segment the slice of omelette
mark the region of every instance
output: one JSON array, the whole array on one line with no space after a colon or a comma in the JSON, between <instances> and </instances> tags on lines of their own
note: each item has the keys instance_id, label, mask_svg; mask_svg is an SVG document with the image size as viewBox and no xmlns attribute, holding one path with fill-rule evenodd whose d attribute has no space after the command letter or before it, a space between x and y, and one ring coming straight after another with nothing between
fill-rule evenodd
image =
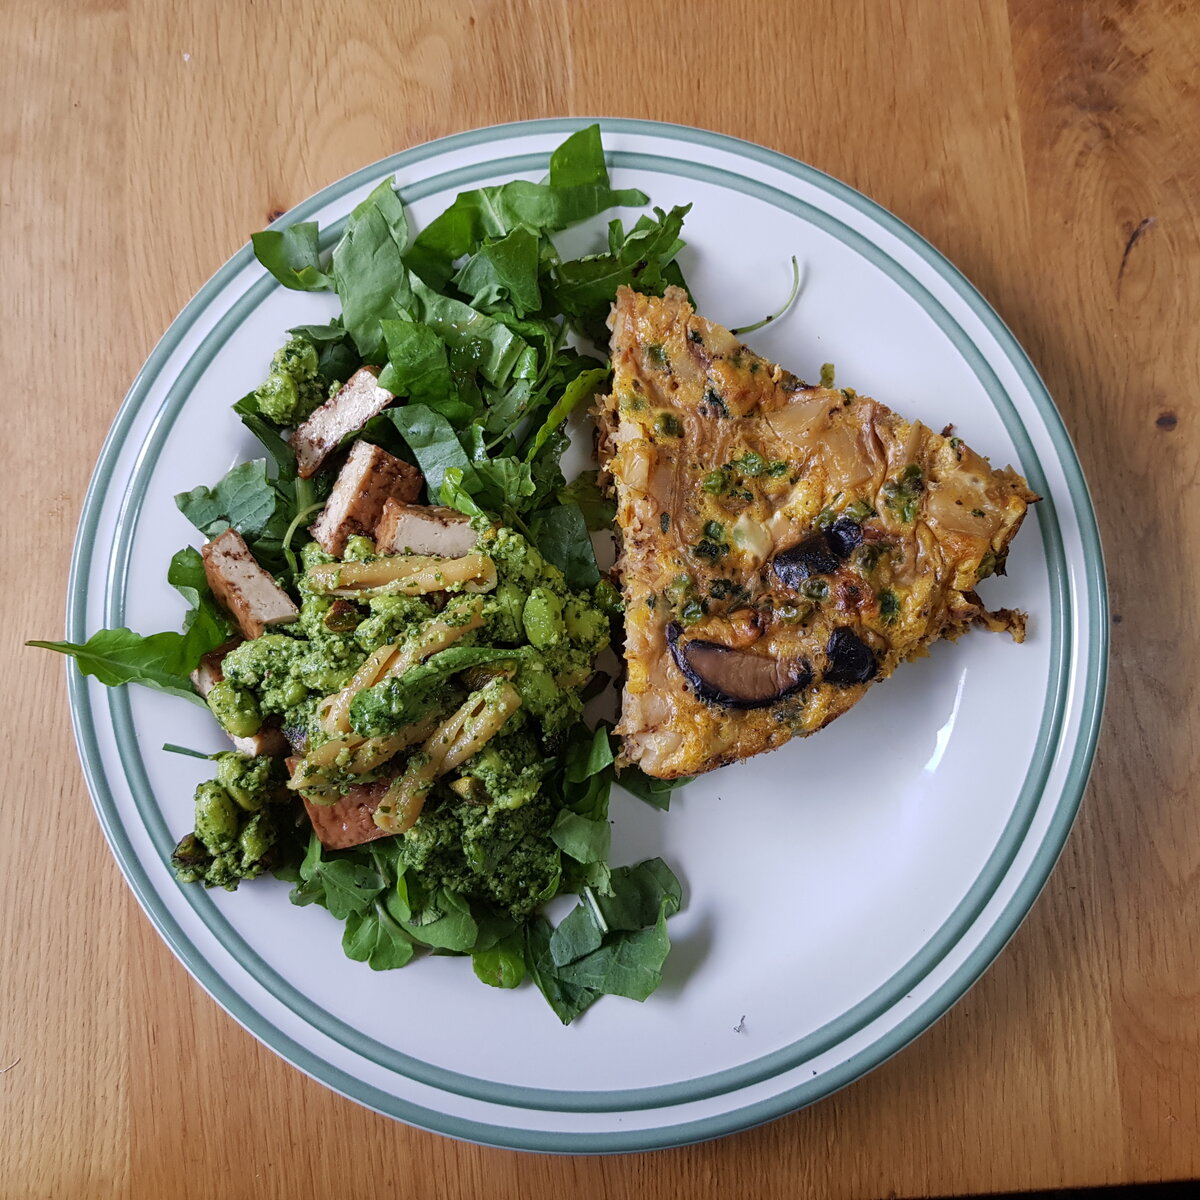
<instances>
[{"instance_id":1,"label":"slice of omelette","mask_svg":"<svg viewBox=\"0 0 1200 1200\"><path fill-rule=\"evenodd\" d=\"M621 552L617 565L626 603L626 677L618 732L624 738L622 759L661 779L693 775L778 747L791 738L815 732L853 706L868 688L941 637L957 637L975 623L1024 638L1023 614L987 611L974 590L981 578L1002 571L1009 545L1035 495L1015 470L995 470L957 437L938 434L851 390L809 385L748 350L733 334L695 314L684 291L672 287L659 299L621 288L611 316L613 393L600 401L600 456L615 485Z\"/></svg>"}]
</instances>

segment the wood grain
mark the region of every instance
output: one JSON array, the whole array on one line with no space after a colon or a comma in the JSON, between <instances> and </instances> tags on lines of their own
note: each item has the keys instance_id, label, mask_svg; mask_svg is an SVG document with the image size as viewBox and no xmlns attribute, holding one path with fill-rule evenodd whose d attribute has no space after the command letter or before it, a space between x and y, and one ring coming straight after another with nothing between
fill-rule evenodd
<instances>
[{"instance_id":1,"label":"wood grain","mask_svg":"<svg viewBox=\"0 0 1200 1200\"><path fill-rule=\"evenodd\" d=\"M696 0L692 5L446 0L386 4L8 0L0 49L0 220L4 249L0 358L11 380L2 397L18 520L5 525L6 707L17 723L0 793L0 1193L16 1197L330 1195L478 1196L910 1196L1200 1176L1200 820L1197 749L1200 415L1200 7L1163 0L896 2ZM1011 945L965 1000L908 1050L826 1103L724 1141L651 1155L596 1159L524 1156L459 1144L382 1119L323 1089L259 1046L199 991L136 909L93 820L70 734L61 662L19 646L26 636L57 636L71 545L90 469L127 385L170 319L213 271L270 217L356 167L419 141L477 125L545 115L605 113L680 121L744 137L800 157L866 191L942 248L979 285L1034 357L1077 443L1102 522L1113 594L1113 668L1104 735L1081 817L1051 883Z\"/></svg>"}]
</instances>

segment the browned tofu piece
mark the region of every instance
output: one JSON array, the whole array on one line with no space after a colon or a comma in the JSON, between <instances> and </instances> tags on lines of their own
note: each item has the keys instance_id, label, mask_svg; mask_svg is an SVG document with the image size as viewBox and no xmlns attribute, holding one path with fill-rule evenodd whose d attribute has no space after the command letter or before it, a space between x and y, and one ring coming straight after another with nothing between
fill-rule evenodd
<instances>
[{"instance_id":1,"label":"browned tofu piece","mask_svg":"<svg viewBox=\"0 0 1200 1200\"><path fill-rule=\"evenodd\" d=\"M221 664L226 654L244 639L234 638L203 655L196 669L192 672L190 677L196 690L201 697L206 699L213 686L224 678Z\"/></svg>"},{"instance_id":2,"label":"browned tofu piece","mask_svg":"<svg viewBox=\"0 0 1200 1200\"><path fill-rule=\"evenodd\" d=\"M388 789L390 780L379 780L372 783L355 786L336 802L330 805L317 804L305 798L303 802L315 832L324 847L331 850L346 849L390 835L374 823L373 814Z\"/></svg>"},{"instance_id":3,"label":"browned tofu piece","mask_svg":"<svg viewBox=\"0 0 1200 1200\"><path fill-rule=\"evenodd\" d=\"M336 557L341 557L348 537L358 535L373 535L387 501L391 498L407 503L415 499L424 484L423 476L418 469L378 447L360 440L355 442L340 472L324 508L310 529L310 533L326 552Z\"/></svg>"},{"instance_id":4,"label":"browned tofu piece","mask_svg":"<svg viewBox=\"0 0 1200 1200\"><path fill-rule=\"evenodd\" d=\"M373 366L364 366L353 375L334 396L314 411L292 434L291 445L297 455L298 473L302 478L310 477L318 470L326 458L345 437L359 430L395 398L393 394L378 385L377 378L380 368Z\"/></svg>"},{"instance_id":5,"label":"browned tofu piece","mask_svg":"<svg viewBox=\"0 0 1200 1200\"><path fill-rule=\"evenodd\" d=\"M266 627L293 622L300 616L297 607L269 573L258 564L240 534L231 528L203 546L202 553L206 576L213 593L235 619L243 636L247 638L260 637Z\"/></svg>"},{"instance_id":6,"label":"browned tofu piece","mask_svg":"<svg viewBox=\"0 0 1200 1200\"><path fill-rule=\"evenodd\" d=\"M257 732L248 736L235 736L226 732L238 752L253 757L262 755L277 756L288 752L289 745L276 718L269 718ZM192 682L202 698L206 698L214 685L223 679L222 661L225 655L244 639L235 638L204 655L191 675Z\"/></svg>"},{"instance_id":7,"label":"browned tofu piece","mask_svg":"<svg viewBox=\"0 0 1200 1200\"><path fill-rule=\"evenodd\" d=\"M461 557L476 549L477 535L464 515L449 507L413 505L391 498L385 504L375 530L376 549L379 554L411 553L451 558Z\"/></svg>"}]
</instances>

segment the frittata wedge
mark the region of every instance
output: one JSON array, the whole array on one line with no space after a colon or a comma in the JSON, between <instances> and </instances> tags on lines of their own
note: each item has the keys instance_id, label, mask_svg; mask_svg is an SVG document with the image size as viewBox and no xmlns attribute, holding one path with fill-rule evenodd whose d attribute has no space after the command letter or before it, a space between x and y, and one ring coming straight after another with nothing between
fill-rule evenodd
<instances>
[{"instance_id":1,"label":"frittata wedge","mask_svg":"<svg viewBox=\"0 0 1200 1200\"><path fill-rule=\"evenodd\" d=\"M870 686L941 637L955 638L976 623L1023 640L1025 616L1013 611L988 612L974 590L981 578L1002 572L1009 545L1035 495L1013 469L995 470L957 437L938 434L853 391L810 385L748 350L733 334L695 314L684 291L672 287L659 299L621 288L611 316L614 390L600 402L600 456L614 484L622 548L618 564L626 607L626 676L618 732L624 738L622 760L664 780L701 773L815 732L852 707Z\"/></svg>"}]
</instances>

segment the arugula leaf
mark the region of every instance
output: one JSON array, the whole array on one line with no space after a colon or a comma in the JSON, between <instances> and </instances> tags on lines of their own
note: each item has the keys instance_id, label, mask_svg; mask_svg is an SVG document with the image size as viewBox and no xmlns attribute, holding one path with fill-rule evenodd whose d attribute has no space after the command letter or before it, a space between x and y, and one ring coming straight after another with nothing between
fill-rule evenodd
<instances>
[{"instance_id":1,"label":"arugula leaf","mask_svg":"<svg viewBox=\"0 0 1200 1200\"><path fill-rule=\"evenodd\" d=\"M558 401L553 405L526 452L525 457L527 462L535 458L549 437L565 420L581 401L591 398L608 377L610 371L606 366L582 372L567 385Z\"/></svg>"},{"instance_id":2,"label":"arugula leaf","mask_svg":"<svg viewBox=\"0 0 1200 1200\"><path fill-rule=\"evenodd\" d=\"M413 303L408 273L403 256L408 243L408 228L402 203L395 191L393 178L380 183L349 215L345 232L331 254L332 274L342 306L342 320L364 362L383 362L385 349L380 320L388 318L410 318Z\"/></svg>"},{"instance_id":3,"label":"arugula leaf","mask_svg":"<svg viewBox=\"0 0 1200 1200\"><path fill-rule=\"evenodd\" d=\"M337 858L326 858L322 845L314 832L310 837L308 848L298 870L300 881L292 890L290 897L292 903L300 906L316 903L326 908L336 918L343 921L352 915L362 915L371 907L375 899L386 887L387 879L374 863L366 861L367 857L362 850L344 852Z\"/></svg>"},{"instance_id":4,"label":"arugula leaf","mask_svg":"<svg viewBox=\"0 0 1200 1200\"><path fill-rule=\"evenodd\" d=\"M557 498L561 504L576 504L582 511L588 531L597 531L610 529L615 519L615 503L602 493L598 485L598 470L584 470L573 481L558 490Z\"/></svg>"},{"instance_id":5,"label":"arugula leaf","mask_svg":"<svg viewBox=\"0 0 1200 1200\"><path fill-rule=\"evenodd\" d=\"M405 965L413 958L414 948L409 937L383 904L376 900L372 908L360 913L351 913L346 919L342 942L343 951L351 960L367 962L373 970L397 969Z\"/></svg>"},{"instance_id":6,"label":"arugula leaf","mask_svg":"<svg viewBox=\"0 0 1200 1200\"><path fill-rule=\"evenodd\" d=\"M26 645L50 650L74 657L81 673L94 677L108 687L133 682L204 704L191 685L189 675L199 661L200 653L193 654L186 635L169 631L144 637L126 628L101 629L82 644L59 641L29 640Z\"/></svg>"},{"instance_id":7,"label":"arugula leaf","mask_svg":"<svg viewBox=\"0 0 1200 1200\"><path fill-rule=\"evenodd\" d=\"M310 291L331 290L333 279L321 269L319 250L319 228L316 222L299 222L280 230L269 230L253 233L251 239L256 258L283 286L293 290Z\"/></svg>"},{"instance_id":8,"label":"arugula leaf","mask_svg":"<svg viewBox=\"0 0 1200 1200\"><path fill-rule=\"evenodd\" d=\"M648 776L637 766L631 765L622 768L616 779L617 784L638 798L666 812L669 808L671 795L673 791L691 782L693 777L682 777L670 780L662 780Z\"/></svg>"},{"instance_id":9,"label":"arugula leaf","mask_svg":"<svg viewBox=\"0 0 1200 1200\"><path fill-rule=\"evenodd\" d=\"M487 241L469 258L453 279L454 285L468 297L472 307L486 312L507 302L520 319L541 307L541 296L538 278L540 262L540 238L525 227L517 227L502 238Z\"/></svg>"},{"instance_id":10,"label":"arugula leaf","mask_svg":"<svg viewBox=\"0 0 1200 1200\"><path fill-rule=\"evenodd\" d=\"M590 588L599 581L600 577L590 536L582 513L576 504L567 504L537 510L530 519L529 526L534 544L547 560L562 570L569 586L576 589Z\"/></svg>"},{"instance_id":11,"label":"arugula leaf","mask_svg":"<svg viewBox=\"0 0 1200 1200\"><path fill-rule=\"evenodd\" d=\"M606 340L606 320L618 287L625 284L645 293L660 293L666 285L682 278L676 273L668 274L668 269L684 243L679 239L684 217L691 208L691 204L674 207L669 214L655 207L655 218L642 216L627 235L617 220L610 225L610 252L561 263L554 270L552 293L555 302L574 328L599 345Z\"/></svg>"},{"instance_id":12,"label":"arugula leaf","mask_svg":"<svg viewBox=\"0 0 1200 1200\"><path fill-rule=\"evenodd\" d=\"M428 326L410 321L388 320L380 322L387 348L388 362L379 376L379 385L399 396L408 397L412 402L438 407L453 398L453 385L445 342Z\"/></svg>"},{"instance_id":13,"label":"arugula leaf","mask_svg":"<svg viewBox=\"0 0 1200 1200\"><path fill-rule=\"evenodd\" d=\"M323 898L319 901L336 918L344 920L351 915L364 913L385 885L386 881L373 866L345 859L321 860L314 875L323 887Z\"/></svg>"},{"instance_id":14,"label":"arugula leaf","mask_svg":"<svg viewBox=\"0 0 1200 1200\"><path fill-rule=\"evenodd\" d=\"M553 960L550 948L551 928L545 918L537 917L527 922L525 929L525 959L530 975L557 1016L564 1025L569 1024L599 998L601 991L571 982L563 977Z\"/></svg>"},{"instance_id":15,"label":"arugula leaf","mask_svg":"<svg viewBox=\"0 0 1200 1200\"><path fill-rule=\"evenodd\" d=\"M100 630L83 643L31 640L25 645L52 650L74 658L80 671L108 686L136 683L204 705L191 683L190 675L204 654L228 641L233 627L209 590L201 555L189 546L171 557L167 578L190 605L183 622L184 633L165 632L144 636L125 628Z\"/></svg>"}]
</instances>

